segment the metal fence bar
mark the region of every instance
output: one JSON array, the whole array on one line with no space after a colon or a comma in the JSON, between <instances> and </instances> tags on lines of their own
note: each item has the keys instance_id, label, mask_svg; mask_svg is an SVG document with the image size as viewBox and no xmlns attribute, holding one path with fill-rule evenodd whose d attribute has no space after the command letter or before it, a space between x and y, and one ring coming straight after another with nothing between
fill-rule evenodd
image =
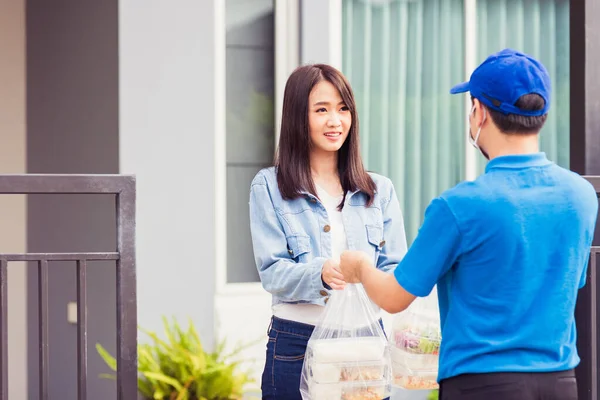
<instances>
[{"instance_id":1,"label":"metal fence bar","mask_svg":"<svg viewBox=\"0 0 600 400\"><path fill-rule=\"evenodd\" d=\"M4 254L0 255L0 260L13 261L39 261L43 260L50 261L72 261L85 260L90 261L113 260L119 260L119 253L115 252L106 252L104 253L34 253L12 254Z\"/></svg>"},{"instance_id":2,"label":"metal fence bar","mask_svg":"<svg viewBox=\"0 0 600 400\"><path fill-rule=\"evenodd\" d=\"M49 366L48 320L48 260L40 260L38 263L38 291L39 345L39 400L48 400Z\"/></svg>"},{"instance_id":3,"label":"metal fence bar","mask_svg":"<svg viewBox=\"0 0 600 400\"><path fill-rule=\"evenodd\" d=\"M0 260L0 339L0 400L8 400L8 342L7 295L7 260Z\"/></svg>"},{"instance_id":4,"label":"metal fence bar","mask_svg":"<svg viewBox=\"0 0 600 400\"><path fill-rule=\"evenodd\" d=\"M600 176L585 176L586 179L592 184L596 191L599 196L600 194Z\"/></svg>"},{"instance_id":5,"label":"metal fence bar","mask_svg":"<svg viewBox=\"0 0 600 400\"><path fill-rule=\"evenodd\" d=\"M117 246L120 258L117 262L117 356L117 400L129 400L137 398L137 318L136 295L135 246L135 187L132 181L129 186L118 194L116 200L117 224Z\"/></svg>"},{"instance_id":6,"label":"metal fence bar","mask_svg":"<svg viewBox=\"0 0 600 400\"><path fill-rule=\"evenodd\" d=\"M86 271L87 265L85 260L79 260L77 263L77 322L78 366L78 400L87 400L87 363L88 359L87 348L87 298Z\"/></svg>"},{"instance_id":7,"label":"metal fence bar","mask_svg":"<svg viewBox=\"0 0 600 400\"><path fill-rule=\"evenodd\" d=\"M75 174L71 175L49 174L29 174L25 175L0 175L0 194L90 194L111 193L116 194L129 187L135 182L135 177L124 175L81 175Z\"/></svg>"},{"instance_id":8,"label":"metal fence bar","mask_svg":"<svg viewBox=\"0 0 600 400\"><path fill-rule=\"evenodd\" d=\"M38 283L39 389L39 400L48 400L49 389L48 279L49 261L75 261L77 265L77 296L78 400L87 400L87 363L88 359L87 344L87 261L108 260L116 260L117 290L117 400L129 400L137 398L137 320L135 254L135 209L136 185L134 176L118 175L63 175L27 174L25 175L0 175L0 194L115 194L117 209L117 252L89 253L44 253L0 254L0 400L8 400L7 313L7 262L18 261L35 261L38 266Z\"/></svg>"},{"instance_id":9,"label":"metal fence bar","mask_svg":"<svg viewBox=\"0 0 600 400\"><path fill-rule=\"evenodd\" d=\"M598 321L598 304L597 291L598 281L597 266L598 255L600 252L600 247L592 247L588 269L591 269L590 274L590 280L587 285L591 286L590 323L590 346L587 353L591 354L590 373L592 378L590 381L590 393L592 399L598 399L598 365L597 361L598 353L598 329L597 325Z\"/></svg>"}]
</instances>

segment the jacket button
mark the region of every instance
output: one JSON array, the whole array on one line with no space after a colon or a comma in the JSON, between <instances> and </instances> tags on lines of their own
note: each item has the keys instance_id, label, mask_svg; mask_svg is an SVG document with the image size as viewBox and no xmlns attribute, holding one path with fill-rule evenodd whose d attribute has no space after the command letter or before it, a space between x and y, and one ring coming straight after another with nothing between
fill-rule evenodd
<instances>
[{"instance_id":1,"label":"jacket button","mask_svg":"<svg viewBox=\"0 0 600 400\"><path fill-rule=\"evenodd\" d=\"M326 305L329 299L329 297L326 297L324 301L326 303Z\"/></svg>"},{"instance_id":2,"label":"jacket button","mask_svg":"<svg viewBox=\"0 0 600 400\"><path fill-rule=\"evenodd\" d=\"M293 250L289 249L288 248L288 253L291 255L293 255Z\"/></svg>"},{"instance_id":3,"label":"jacket button","mask_svg":"<svg viewBox=\"0 0 600 400\"><path fill-rule=\"evenodd\" d=\"M329 232L331 229L330 225L325 225L323 229L324 231L325 232Z\"/></svg>"},{"instance_id":4,"label":"jacket button","mask_svg":"<svg viewBox=\"0 0 600 400\"><path fill-rule=\"evenodd\" d=\"M382 240L379 245L381 247L383 247L386 243L386 241L384 240Z\"/></svg>"},{"instance_id":5,"label":"jacket button","mask_svg":"<svg viewBox=\"0 0 600 400\"><path fill-rule=\"evenodd\" d=\"M316 203L316 199L311 197L310 200L310 202L315 203Z\"/></svg>"},{"instance_id":6,"label":"jacket button","mask_svg":"<svg viewBox=\"0 0 600 400\"><path fill-rule=\"evenodd\" d=\"M324 290L322 290L319 292L321 296L326 296L329 294Z\"/></svg>"}]
</instances>

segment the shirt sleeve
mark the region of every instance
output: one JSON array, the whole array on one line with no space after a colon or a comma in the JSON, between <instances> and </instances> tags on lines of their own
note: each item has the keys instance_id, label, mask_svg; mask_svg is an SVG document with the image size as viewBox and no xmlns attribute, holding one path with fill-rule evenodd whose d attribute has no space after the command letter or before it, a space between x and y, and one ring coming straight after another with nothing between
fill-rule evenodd
<instances>
[{"instance_id":1,"label":"shirt sleeve","mask_svg":"<svg viewBox=\"0 0 600 400\"><path fill-rule=\"evenodd\" d=\"M406 255L396 268L394 273L397 281L403 288L413 295L421 297L427 296L441 277L454 265L461 251L461 234L455 217L445 200L441 198L435 198L426 209L424 221L414 242L409 249Z\"/></svg>"},{"instance_id":2,"label":"shirt sleeve","mask_svg":"<svg viewBox=\"0 0 600 400\"><path fill-rule=\"evenodd\" d=\"M263 287L269 292L289 301L306 301L321 298L319 291L325 289L321 276L322 267L327 258L316 257L307 263L296 262L289 254L287 246L287 239L277 215L266 185L260 183L256 183L251 186L249 206L250 210L250 220L251 234L256 265Z\"/></svg>"}]
</instances>

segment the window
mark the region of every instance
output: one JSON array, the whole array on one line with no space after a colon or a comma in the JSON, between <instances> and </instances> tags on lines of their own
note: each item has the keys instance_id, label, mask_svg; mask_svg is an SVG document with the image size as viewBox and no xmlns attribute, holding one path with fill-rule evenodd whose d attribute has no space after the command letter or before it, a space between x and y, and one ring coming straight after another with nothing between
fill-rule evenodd
<instances>
[{"instance_id":1,"label":"window","mask_svg":"<svg viewBox=\"0 0 600 400\"><path fill-rule=\"evenodd\" d=\"M477 43L477 63L482 62L487 55L502 48L509 47L523 51L539 59L549 71L552 84L552 93L551 106L548 118L540 134L540 147L547 155L549 159L564 167L569 168L569 151L570 146L569 129L570 84L569 65L569 0L476 0L478 27L476 37L480 39ZM483 171L486 161L483 157L479 157L479 170Z\"/></svg>"},{"instance_id":2,"label":"window","mask_svg":"<svg viewBox=\"0 0 600 400\"><path fill-rule=\"evenodd\" d=\"M259 279L254 262L249 223L248 197L251 180L260 169L271 165L274 153L275 135L274 84L275 80L274 61L274 2L270 0L226 0L226 150L227 202L227 283L259 282Z\"/></svg>"},{"instance_id":3,"label":"window","mask_svg":"<svg viewBox=\"0 0 600 400\"><path fill-rule=\"evenodd\" d=\"M432 198L461 180L465 173L465 147L466 117L463 103L449 96L449 88L464 79L464 20L462 0L445 1L433 0L411 1L388 1L348 0L343 2L343 71L348 77L356 95L359 115L362 153L368 169L392 178L403 211L408 242L412 242L421 223L424 210Z\"/></svg>"},{"instance_id":4,"label":"window","mask_svg":"<svg viewBox=\"0 0 600 400\"><path fill-rule=\"evenodd\" d=\"M343 34L343 69L354 89L359 109L362 153L368 169L390 177L394 183L404 215L409 245L416 235L426 208L432 198L464 179L474 177L483 172L487 161L472 149L466 140L468 106L465 97L449 95L449 89L455 84L468 79L473 69L491 53L510 47L524 51L540 59L549 70L553 86L553 97L549 117L540 135L540 146L550 159L567 168L569 162L569 0L344 0L342 16Z\"/></svg>"}]
</instances>

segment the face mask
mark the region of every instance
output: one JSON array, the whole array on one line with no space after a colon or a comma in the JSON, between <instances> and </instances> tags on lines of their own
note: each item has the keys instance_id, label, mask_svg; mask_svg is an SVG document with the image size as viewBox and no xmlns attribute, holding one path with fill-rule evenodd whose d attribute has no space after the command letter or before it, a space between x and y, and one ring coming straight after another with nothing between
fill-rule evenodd
<instances>
[{"instance_id":1,"label":"face mask","mask_svg":"<svg viewBox=\"0 0 600 400\"><path fill-rule=\"evenodd\" d=\"M471 131L469 128L468 136L468 140L471 145L477 149L483 154L486 159L490 159L487 153L482 149L480 147L477 143L479 137L481 132L482 126L485 121L487 117L487 113L485 108L483 108L484 117L483 118L481 125L480 125L474 138L471 135ZM471 117L475 109L475 105L474 104L469 114L469 118Z\"/></svg>"}]
</instances>

